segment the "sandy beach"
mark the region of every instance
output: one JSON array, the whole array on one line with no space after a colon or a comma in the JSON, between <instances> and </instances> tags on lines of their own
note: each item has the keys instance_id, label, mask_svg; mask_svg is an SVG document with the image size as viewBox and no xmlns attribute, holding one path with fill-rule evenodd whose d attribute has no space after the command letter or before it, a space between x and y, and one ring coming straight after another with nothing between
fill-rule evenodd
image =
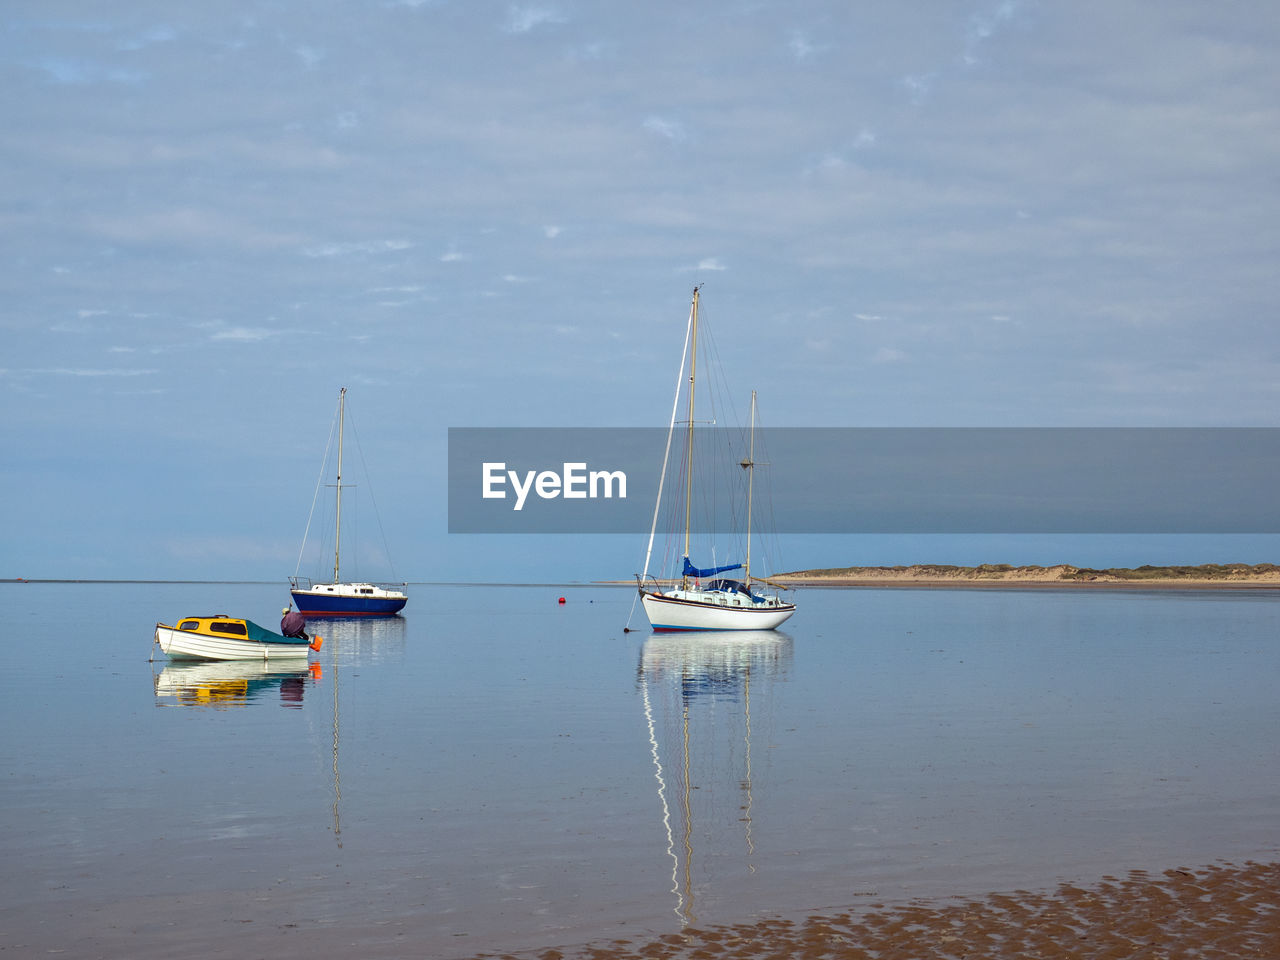
<instances>
[{"instance_id":1,"label":"sandy beach","mask_svg":"<svg viewBox=\"0 0 1280 960\"><path fill-rule=\"evenodd\" d=\"M769 580L788 586L873 587L917 586L972 587L1043 587L1086 588L1109 587L1142 588L1280 588L1280 571L1273 564L1147 568L1095 570L1067 565L1014 567L1006 564L984 565L969 567L927 564L906 566L854 567L798 571L774 575Z\"/></svg>"},{"instance_id":2,"label":"sandy beach","mask_svg":"<svg viewBox=\"0 0 1280 960\"><path fill-rule=\"evenodd\" d=\"M476 954L473 960L730 960L801 958L808 960L920 960L1059 958L1098 960L1114 958L1228 958L1244 960L1280 957L1280 863L1248 863L1170 870L1157 877L1138 870L1121 879L1108 876L1089 886L1063 884L1054 893L993 893L981 898L889 905L879 903L799 920L769 919L742 925L687 930L644 943L624 940L521 954Z\"/></svg>"}]
</instances>

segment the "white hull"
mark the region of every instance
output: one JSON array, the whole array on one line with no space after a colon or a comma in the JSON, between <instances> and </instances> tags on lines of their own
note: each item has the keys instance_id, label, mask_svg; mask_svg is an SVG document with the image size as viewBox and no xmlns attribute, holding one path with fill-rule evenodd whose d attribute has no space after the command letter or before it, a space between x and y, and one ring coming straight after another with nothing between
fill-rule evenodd
<instances>
[{"instance_id":1,"label":"white hull","mask_svg":"<svg viewBox=\"0 0 1280 960\"><path fill-rule=\"evenodd\" d=\"M658 631L669 630L770 630L779 626L795 613L795 605L778 602L733 604L733 595L726 595L720 592L686 591L673 591L669 594L644 592L642 596L642 605L653 629Z\"/></svg>"},{"instance_id":2,"label":"white hull","mask_svg":"<svg viewBox=\"0 0 1280 960\"><path fill-rule=\"evenodd\" d=\"M155 638L165 655L175 659L215 660L221 661L287 659L306 658L311 648L305 643L284 644L216 637L179 630L163 625L156 626Z\"/></svg>"}]
</instances>

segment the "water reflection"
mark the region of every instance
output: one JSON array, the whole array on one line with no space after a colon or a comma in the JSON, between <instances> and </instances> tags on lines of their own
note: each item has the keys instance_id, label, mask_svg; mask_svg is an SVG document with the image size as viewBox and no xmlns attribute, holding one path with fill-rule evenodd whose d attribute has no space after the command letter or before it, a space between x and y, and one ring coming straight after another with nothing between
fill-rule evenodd
<instances>
[{"instance_id":1,"label":"water reflection","mask_svg":"<svg viewBox=\"0 0 1280 960\"><path fill-rule=\"evenodd\" d=\"M281 706L297 709L301 707L306 688L321 676L319 663L308 663L304 660L294 663L255 660L200 663L168 663L153 679L157 706L211 707L218 709L247 706L251 703L278 695Z\"/></svg>"},{"instance_id":2,"label":"water reflection","mask_svg":"<svg viewBox=\"0 0 1280 960\"><path fill-rule=\"evenodd\" d=\"M643 644L638 672L672 873L674 909L682 924L696 923L696 900L720 872L756 871L753 814L756 784L753 775L752 717L771 716L774 684L785 680L791 666L793 643L789 635L776 631L735 631L688 634L653 634Z\"/></svg>"},{"instance_id":3,"label":"water reflection","mask_svg":"<svg viewBox=\"0 0 1280 960\"><path fill-rule=\"evenodd\" d=\"M322 654L327 652L331 663L349 665L364 665L385 661L398 661L403 659L406 640L407 626L405 618L397 616L388 618L328 618L308 621L308 632L320 634L324 640Z\"/></svg>"},{"instance_id":4,"label":"water reflection","mask_svg":"<svg viewBox=\"0 0 1280 960\"><path fill-rule=\"evenodd\" d=\"M329 659L326 671L332 691L332 738L331 761L332 795L331 807L332 831L336 845L342 848L342 796L340 758L341 694L343 671L380 662L401 662L404 657L407 630L405 618L397 617L387 618L326 618L308 621L308 629L324 638L321 654Z\"/></svg>"}]
</instances>

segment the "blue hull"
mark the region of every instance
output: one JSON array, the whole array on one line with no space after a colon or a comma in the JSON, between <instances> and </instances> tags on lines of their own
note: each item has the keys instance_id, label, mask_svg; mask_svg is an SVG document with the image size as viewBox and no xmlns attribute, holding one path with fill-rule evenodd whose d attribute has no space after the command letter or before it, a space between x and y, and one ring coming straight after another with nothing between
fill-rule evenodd
<instances>
[{"instance_id":1,"label":"blue hull","mask_svg":"<svg viewBox=\"0 0 1280 960\"><path fill-rule=\"evenodd\" d=\"M406 604L408 598L350 597L317 595L298 591L290 591L296 609L307 617L388 616L396 615Z\"/></svg>"}]
</instances>

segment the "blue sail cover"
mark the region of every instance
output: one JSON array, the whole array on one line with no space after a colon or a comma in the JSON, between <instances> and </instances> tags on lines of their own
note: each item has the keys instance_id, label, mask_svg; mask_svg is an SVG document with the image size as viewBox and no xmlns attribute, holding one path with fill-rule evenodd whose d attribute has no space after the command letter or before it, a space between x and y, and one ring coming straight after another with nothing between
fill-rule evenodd
<instances>
[{"instance_id":1,"label":"blue sail cover","mask_svg":"<svg viewBox=\"0 0 1280 960\"><path fill-rule=\"evenodd\" d=\"M702 569L694 567L687 556L684 559L683 576L689 577L702 578L713 576L718 573L741 568L743 564L739 563Z\"/></svg>"}]
</instances>

